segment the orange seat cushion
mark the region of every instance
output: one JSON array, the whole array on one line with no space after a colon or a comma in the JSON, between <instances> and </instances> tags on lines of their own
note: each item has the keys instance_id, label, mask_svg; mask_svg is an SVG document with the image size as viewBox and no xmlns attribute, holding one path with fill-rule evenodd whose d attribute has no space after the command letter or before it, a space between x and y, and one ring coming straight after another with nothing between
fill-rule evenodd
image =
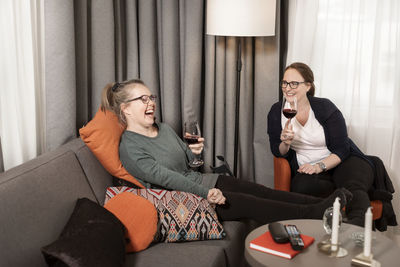
<instances>
[{"instance_id":1,"label":"orange seat cushion","mask_svg":"<svg viewBox=\"0 0 400 267\"><path fill-rule=\"evenodd\" d=\"M146 199L128 192L119 194L108 201L104 206L108 210L114 214L122 223L126 229L126 237L128 241L126 247L126 252L137 252L145 249L150 245L153 240L157 230L158 214L153 204Z\"/></svg>"},{"instance_id":2,"label":"orange seat cushion","mask_svg":"<svg viewBox=\"0 0 400 267\"><path fill-rule=\"evenodd\" d=\"M120 124L116 115L110 111L102 111L99 109L93 119L85 126L79 130L80 136L85 143L107 171L115 177L123 179L132 183L141 188L145 187L131 175L127 171L122 165L119 156L119 145L121 136L125 129L125 127Z\"/></svg>"},{"instance_id":3,"label":"orange seat cushion","mask_svg":"<svg viewBox=\"0 0 400 267\"><path fill-rule=\"evenodd\" d=\"M282 158L274 157L274 185L275 189L285 191L290 191L291 175L290 165L289 165L288 161L284 158Z\"/></svg>"},{"instance_id":4,"label":"orange seat cushion","mask_svg":"<svg viewBox=\"0 0 400 267\"><path fill-rule=\"evenodd\" d=\"M373 216L373 220L374 220L378 219L382 217L382 210L383 206L382 201L378 200L372 200L371 203Z\"/></svg>"}]
</instances>

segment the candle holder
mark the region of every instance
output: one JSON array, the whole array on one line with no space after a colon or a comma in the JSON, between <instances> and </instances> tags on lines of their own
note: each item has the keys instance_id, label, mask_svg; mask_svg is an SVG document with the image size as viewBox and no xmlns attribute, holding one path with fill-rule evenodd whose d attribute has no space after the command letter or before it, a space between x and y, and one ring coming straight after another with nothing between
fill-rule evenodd
<instances>
[{"instance_id":1,"label":"candle holder","mask_svg":"<svg viewBox=\"0 0 400 267\"><path fill-rule=\"evenodd\" d=\"M318 249L322 252L326 254L330 257L344 257L348 255L348 254L347 250L340 246L340 242L338 242L338 237L340 214L340 198L338 197L337 196L333 204L333 210L331 224L331 238L320 242L318 244ZM326 226L325 223L325 215L327 214L324 214L324 227Z\"/></svg>"},{"instance_id":2,"label":"candle holder","mask_svg":"<svg viewBox=\"0 0 400 267\"><path fill-rule=\"evenodd\" d=\"M329 239L319 242L317 246L319 250L330 257L338 257L336 258L344 257L348 255L348 251L344 248L340 246L340 243L336 244L332 244L331 241L331 239Z\"/></svg>"},{"instance_id":3,"label":"candle holder","mask_svg":"<svg viewBox=\"0 0 400 267\"><path fill-rule=\"evenodd\" d=\"M373 259L373 254L370 254L369 258L362 253L361 253L351 260L351 265L353 266L368 267L370 266L375 267L379 267L381 266L380 262L377 261Z\"/></svg>"}]
</instances>

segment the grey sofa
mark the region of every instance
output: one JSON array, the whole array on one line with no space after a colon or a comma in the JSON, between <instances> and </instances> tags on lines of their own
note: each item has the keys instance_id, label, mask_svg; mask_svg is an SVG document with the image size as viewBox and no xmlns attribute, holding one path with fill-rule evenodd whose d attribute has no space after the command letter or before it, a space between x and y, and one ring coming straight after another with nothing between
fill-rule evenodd
<instances>
[{"instance_id":1,"label":"grey sofa","mask_svg":"<svg viewBox=\"0 0 400 267\"><path fill-rule=\"evenodd\" d=\"M28 162L0 174L0 265L5 267L46 266L40 248L56 240L70 217L77 199L86 197L103 205L106 188L112 185L112 177L101 165L81 139L76 138L52 152L46 153ZM245 266L244 255L244 240L246 235L251 228L252 223L229 221L222 223L228 235L224 240L201 241L178 243L163 243L153 244L143 251L126 255L125 266Z\"/></svg>"}]
</instances>

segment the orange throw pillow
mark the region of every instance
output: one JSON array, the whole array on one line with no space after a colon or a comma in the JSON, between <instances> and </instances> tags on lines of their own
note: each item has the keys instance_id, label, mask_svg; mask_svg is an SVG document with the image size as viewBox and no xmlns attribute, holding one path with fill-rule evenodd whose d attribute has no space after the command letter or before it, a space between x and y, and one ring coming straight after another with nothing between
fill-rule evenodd
<instances>
[{"instance_id":1,"label":"orange throw pillow","mask_svg":"<svg viewBox=\"0 0 400 267\"><path fill-rule=\"evenodd\" d=\"M120 124L116 115L111 111L106 111L104 112L99 109L93 119L85 126L79 130L80 136L85 143L107 171L115 177L123 179L132 183L143 189L145 187L131 175L127 171L122 165L119 156L119 147L120 139L125 127Z\"/></svg>"},{"instance_id":2,"label":"orange throw pillow","mask_svg":"<svg viewBox=\"0 0 400 267\"><path fill-rule=\"evenodd\" d=\"M122 223L126 229L126 236L129 241L126 246L126 252L137 252L145 249L150 245L153 240L157 230L158 214L153 204L148 200L142 197L133 194L129 192L126 192L119 194L108 201L104 206L108 210L114 214Z\"/></svg>"}]
</instances>

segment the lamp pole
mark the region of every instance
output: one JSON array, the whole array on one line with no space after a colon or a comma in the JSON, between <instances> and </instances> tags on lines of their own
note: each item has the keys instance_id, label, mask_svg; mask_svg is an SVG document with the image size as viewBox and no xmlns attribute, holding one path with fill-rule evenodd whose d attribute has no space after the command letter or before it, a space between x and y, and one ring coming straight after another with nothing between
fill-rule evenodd
<instances>
[{"instance_id":1,"label":"lamp pole","mask_svg":"<svg viewBox=\"0 0 400 267\"><path fill-rule=\"evenodd\" d=\"M237 67L236 88L236 96L235 117L235 125L234 152L234 177L238 177L238 159L239 137L239 120L240 98L240 76L242 67L241 54L241 37L238 37L237 40L238 43L237 48Z\"/></svg>"},{"instance_id":2,"label":"lamp pole","mask_svg":"<svg viewBox=\"0 0 400 267\"><path fill-rule=\"evenodd\" d=\"M206 11L207 20L206 21L206 34L218 36L236 36L237 37L237 67L236 90L235 122L234 145L234 175L238 177L239 139L239 122L240 94L240 76L242 67L241 54L241 47L242 37L272 36L275 35L276 0L207 0Z\"/></svg>"}]
</instances>

